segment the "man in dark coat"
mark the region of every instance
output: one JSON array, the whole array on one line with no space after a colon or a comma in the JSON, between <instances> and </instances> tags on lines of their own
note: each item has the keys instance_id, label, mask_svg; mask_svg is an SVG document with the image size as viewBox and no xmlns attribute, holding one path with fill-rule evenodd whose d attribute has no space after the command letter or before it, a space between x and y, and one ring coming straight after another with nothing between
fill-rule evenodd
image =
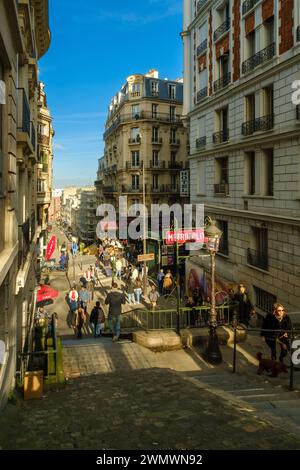
<instances>
[{"instance_id":1,"label":"man in dark coat","mask_svg":"<svg viewBox=\"0 0 300 470\"><path fill-rule=\"evenodd\" d=\"M112 289L107 295L105 302L106 305L109 305L108 320L109 326L113 334L112 341L118 341L120 334L121 329L120 324L121 306L126 303L126 299L124 293L118 290L118 286L114 281L112 284Z\"/></svg>"},{"instance_id":2,"label":"man in dark coat","mask_svg":"<svg viewBox=\"0 0 300 470\"><path fill-rule=\"evenodd\" d=\"M248 328L249 324L251 313L255 312L254 311L254 308L244 285L243 284L239 284L238 288L238 292L235 296L234 300L238 302L238 317L239 323L245 324Z\"/></svg>"},{"instance_id":3,"label":"man in dark coat","mask_svg":"<svg viewBox=\"0 0 300 470\"><path fill-rule=\"evenodd\" d=\"M290 318L287 314L282 304L278 303L275 303L273 313L269 313L264 319L262 326L261 335L264 339L266 343L271 349L271 358L276 361L276 345L278 341L280 348L280 355L279 359L281 363L285 357L290 349L289 338L290 334L289 332L292 328L292 323ZM263 331L265 330L274 330L272 331Z\"/></svg>"}]
</instances>

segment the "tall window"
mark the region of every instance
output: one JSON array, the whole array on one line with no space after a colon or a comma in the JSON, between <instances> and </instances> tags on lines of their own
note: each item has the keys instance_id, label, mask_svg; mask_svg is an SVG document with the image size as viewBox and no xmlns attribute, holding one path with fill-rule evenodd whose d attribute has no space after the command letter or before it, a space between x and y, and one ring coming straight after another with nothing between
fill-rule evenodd
<instances>
[{"instance_id":1,"label":"tall window","mask_svg":"<svg viewBox=\"0 0 300 470\"><path fill-rule=\"evenodd\" d=\"M172 165L174 165L176 163L176 159L177 153L176 151L171 151L171 160L170 160Z\"/></svg>"},{"instance_id":2,"label":"tall window","mask_svg":"<svg viewBox=\"0 0 300 470\"><path fill-rule=\"evenodd\" d=\"M176 129L171 129L170 132L170 142L172 143L176 143Z\"/></svg>"},{"instance_id":3,"label":"tall window","mask_svg":"<svg viewBox=\"0 0 300 470\"><path fill-rule=\"evenodd\" d=\"M173 189L177 189L177 176L175 175L171 175L171 188Z\"/></svg>"},{"instance_id":4,"label":"tall window","mask_svg":"<svg viewBox=\"0 0 300 470\"><path fill-rule=\"evenodd\" d=\"M268 229L266 228L255 227L251 227L251 239L250 244L251 248L248 249L247 258L248 264L257 267L261 269L268 270Z\"/></svg>"},{"instance_id":5,"label":"tall window","mask_svg":"<svg viewBox=\"0 0 300 470\"><path fill-rule=\"evenodd\" d=\"M0 92L0 194L4 193L3 192L3 164L4 160L3 149L3 123L4 107L2 103L2 98L6 97L2 96L4 97L1 96L1 90ZM0 81L4 82L4 67L1 61L0 62ZM3 88L3 95L5 91L3 86Z\"/></svg>"},{"instance_id":6,"label":"tall window","mask_svg":"<svg viewBox=\"0 0 300 470\"><path fill-rule=\"evenodd\" d=\"M134 142L138 141L140 137L140 128L138 127L134 128L131 128L131 140Z\"/></svg>"},{"instance_id":7,"label":"tall window","mask_svg":"<svg viewBox=\"0 0 300 470\"><path fill-rule=\"evenodd\" d=\"M159 151L157 150L153 150L152 157L152 162L154 167L157 167L159 164Z\"/></svg>"},{"instance_id":8,"label":"tall window","mask_svg":"<svg viewBox=\"0 0 300 470\"><path fill-rule=\"evenodd\" d=\"M140 163L140 156L139 151L132 151L131 153L132 167L139 167Z\"/></svg>"},{"instance_id":9,"label":"tall window","mask_svg":"<svg viewBox=\"0 0 300 470\"><path fill-rule=\"evenodd\" d=\"M132 175L132 189L137 190L139 189L139 175Z\"/></svg>"},{"instance_id":10,"label":"tall window","mask_svg":"<svg viewBox=\"0 0 300 470\"><path fill-rule=\"evenodd\" d=\"M227 195L228 193L228 184L229 180L228 169L228 157L225 157L221 158L216 158L215 161L215 183L214 188L215 186L215 194L223 195Z\"/></svg>"},{"instance_id":11,"label":"tall window","mask_svg":"<svg viewBox=\"0 0 300 470\"><path fill-rule=\"evenodd\" d=\"M159 94L159 82L157 81L151 81L151 95L154 96L158 96Z\"/></svg>"},{"instance_id":12,"label":"tall window","mask_svg":"<svg viewBox=\"0 0 300 470\"><path fill-rule=\"evenodd\" d=\"M153 189L158 189L159 183L158 175L156 174L154 174L152 175Z\"/></svg>"},{"instance_id":13,"label":"tall window","mask_svg":"<svg viewBox=\"0 0 300 470\"><path fill-rule=\"evenodd\" d=\"M158 142L159 136L159 128L157 127L153 127L152 130L152 142Z\"/></svg>"},{"instance_id":14,"label":"tall window","mask_svg":"<svg viewBox=\"0 0 300 470\"><path fill-rule=\"evenodd\" d=\"M152 118L156 119L158 116L158 105L156 104L152 104Z\"/></svg>"},{"instance_id":15,"label":"tall window","mask_svg":"<svg viewBox=\"0 0 300 470\"><path fill-rule=\"evenodd\" d=\"M264 171L265 177L263 183L263 194L269 196L273 196L274 194L274 188L273 190L274 182L274 154L273 149L268 149L263 151L263 157Z\"/></svg>"},{"instance_id":16,"label":"tall window","mask_svg":"<svg viewBox=\"0 0 300 470\"><path fill-rule=\"evenodd\" d=\"M228 222L224 220L217 220L217 224L219 228L222 232L222 236L220 240L219 253L223 254L227 256L228 256Z\"/></svg>"},{"instance_id":17,"label":"tall window","mask_svg":"<svg viewBox=\"0 0 300 470\"><path fill-rule=\"evenodd\" d=\"M176 96L176 86L174 85L169 84L168 87L168 94L170 99L175 100Z\"/></svg>"},{"instance_id":18,"label":"tall window","mask_svg":"<svg viewBox=\"0 0 300 470\"><path fill-rule=\"evenodd\" d=\"M136 83L132 84L131 93L132 91L133 96L140 96L140 85L139 83Z\"/></svg>"},{"instance_id":19,"label":"tall window","mask_svg":"<svg viewBox=\"0 0 300 470\"><path fill-rule=\"evenodd\" d=\"M170 106L169 113L170 121L173 122L176 120L176 107L174 106Z\"/></svg>"},{"instance_id":20,"label":"tall window","mask_svg":"<svg viewBox=\"0 0 300 470\"><path fill-rule=\"evenodd\" d=\"M263 91L263 109L263 115L265 116L274 114L274 90L273 85L271 85L269 86L264 88Z\"/></svg>"},{"instance_id":21,"label":"tall window","mask_svg":"<svg viewBox=\"0 0 300 470\"><path fill-rule=\"evenodd\" d=\"M132 118L135 119L139 119L140 117L140 106L138 105L133 105L132 108Z\"/></svg>"},{"instance_id":22,"label":"tall window","mask_svg":"<svg viewBox=\"0 0 300 470\"><path fill-rule=\"evenodd\" d=\"M255 193L255 152L247 152L245 158L245 179L246 177L245 184L245 193L250 195L254 195Z\"/></svg>"}]
</instances>

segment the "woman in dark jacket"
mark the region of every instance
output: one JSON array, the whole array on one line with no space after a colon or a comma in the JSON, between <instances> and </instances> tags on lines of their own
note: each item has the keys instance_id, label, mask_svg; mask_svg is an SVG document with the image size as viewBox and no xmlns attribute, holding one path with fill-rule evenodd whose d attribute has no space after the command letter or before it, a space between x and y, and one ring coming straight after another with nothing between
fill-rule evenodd
<instances>
[{"instance_id":1,"label":"woman in dark jacket","mask_svg":"<svg viewBox=\"0 0 300 470\"><path fill-rule=\"evenodd\" d=\"M261 333L261 335L264 339L266 343L271 349L271 358L276 361L276 342L278 342L281 350L279 360L282 362L287 353L290 348L289 341L289 333L286 331L291 330L292 325L290 317L287 314L282 304L276 303L272 314L270 313L266 316L263 322ZM263 331L265 330L274 330L272 331Z\"/></svg>"}]
</instances>

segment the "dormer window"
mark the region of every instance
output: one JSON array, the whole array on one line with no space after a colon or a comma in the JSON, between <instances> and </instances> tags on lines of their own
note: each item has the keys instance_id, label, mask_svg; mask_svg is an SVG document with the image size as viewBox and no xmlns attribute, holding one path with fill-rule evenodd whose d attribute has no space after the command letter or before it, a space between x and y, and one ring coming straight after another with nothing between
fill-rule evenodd
<instances>
[{"instance_id":1,"label":"dormer window","mask_svg":"<svg viewBox=\"0 0 300 470\"><path fill-rule=\"evenodd\" d=\"M159 82L157 81L151 81L151 95L154 96L158 96L159 94Z\"/></svg>"},{"instance_id":2,"label":"dormer window","mask_svg":"<svg viewBox=\"0 0 300 470\"><path fill-rule=\"evenodd\" d=\"M170 99L175 100L176 98L176 87L175 85L169 84L168 87L168 95Z\"/></svg>"}]
</instances>

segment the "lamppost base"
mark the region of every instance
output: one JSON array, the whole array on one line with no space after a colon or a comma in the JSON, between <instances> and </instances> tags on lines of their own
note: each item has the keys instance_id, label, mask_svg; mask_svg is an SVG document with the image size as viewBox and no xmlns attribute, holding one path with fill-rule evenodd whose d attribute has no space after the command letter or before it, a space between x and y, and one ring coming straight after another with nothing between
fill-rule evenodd
<instances>
[{"instance_id":1,"label":"lamppost base","mask_svg":"<svg viewBox=\"0 0 300 470\"><path fill-rule=\"evenodd\" d=\"M217 365L222 363L222 356L219 345L218 337L216 333L216 326L210 326L210 334L208 343L207 348L204 353L203 355L204 357L209 363Z\"/></svg>"}]
</instances>

